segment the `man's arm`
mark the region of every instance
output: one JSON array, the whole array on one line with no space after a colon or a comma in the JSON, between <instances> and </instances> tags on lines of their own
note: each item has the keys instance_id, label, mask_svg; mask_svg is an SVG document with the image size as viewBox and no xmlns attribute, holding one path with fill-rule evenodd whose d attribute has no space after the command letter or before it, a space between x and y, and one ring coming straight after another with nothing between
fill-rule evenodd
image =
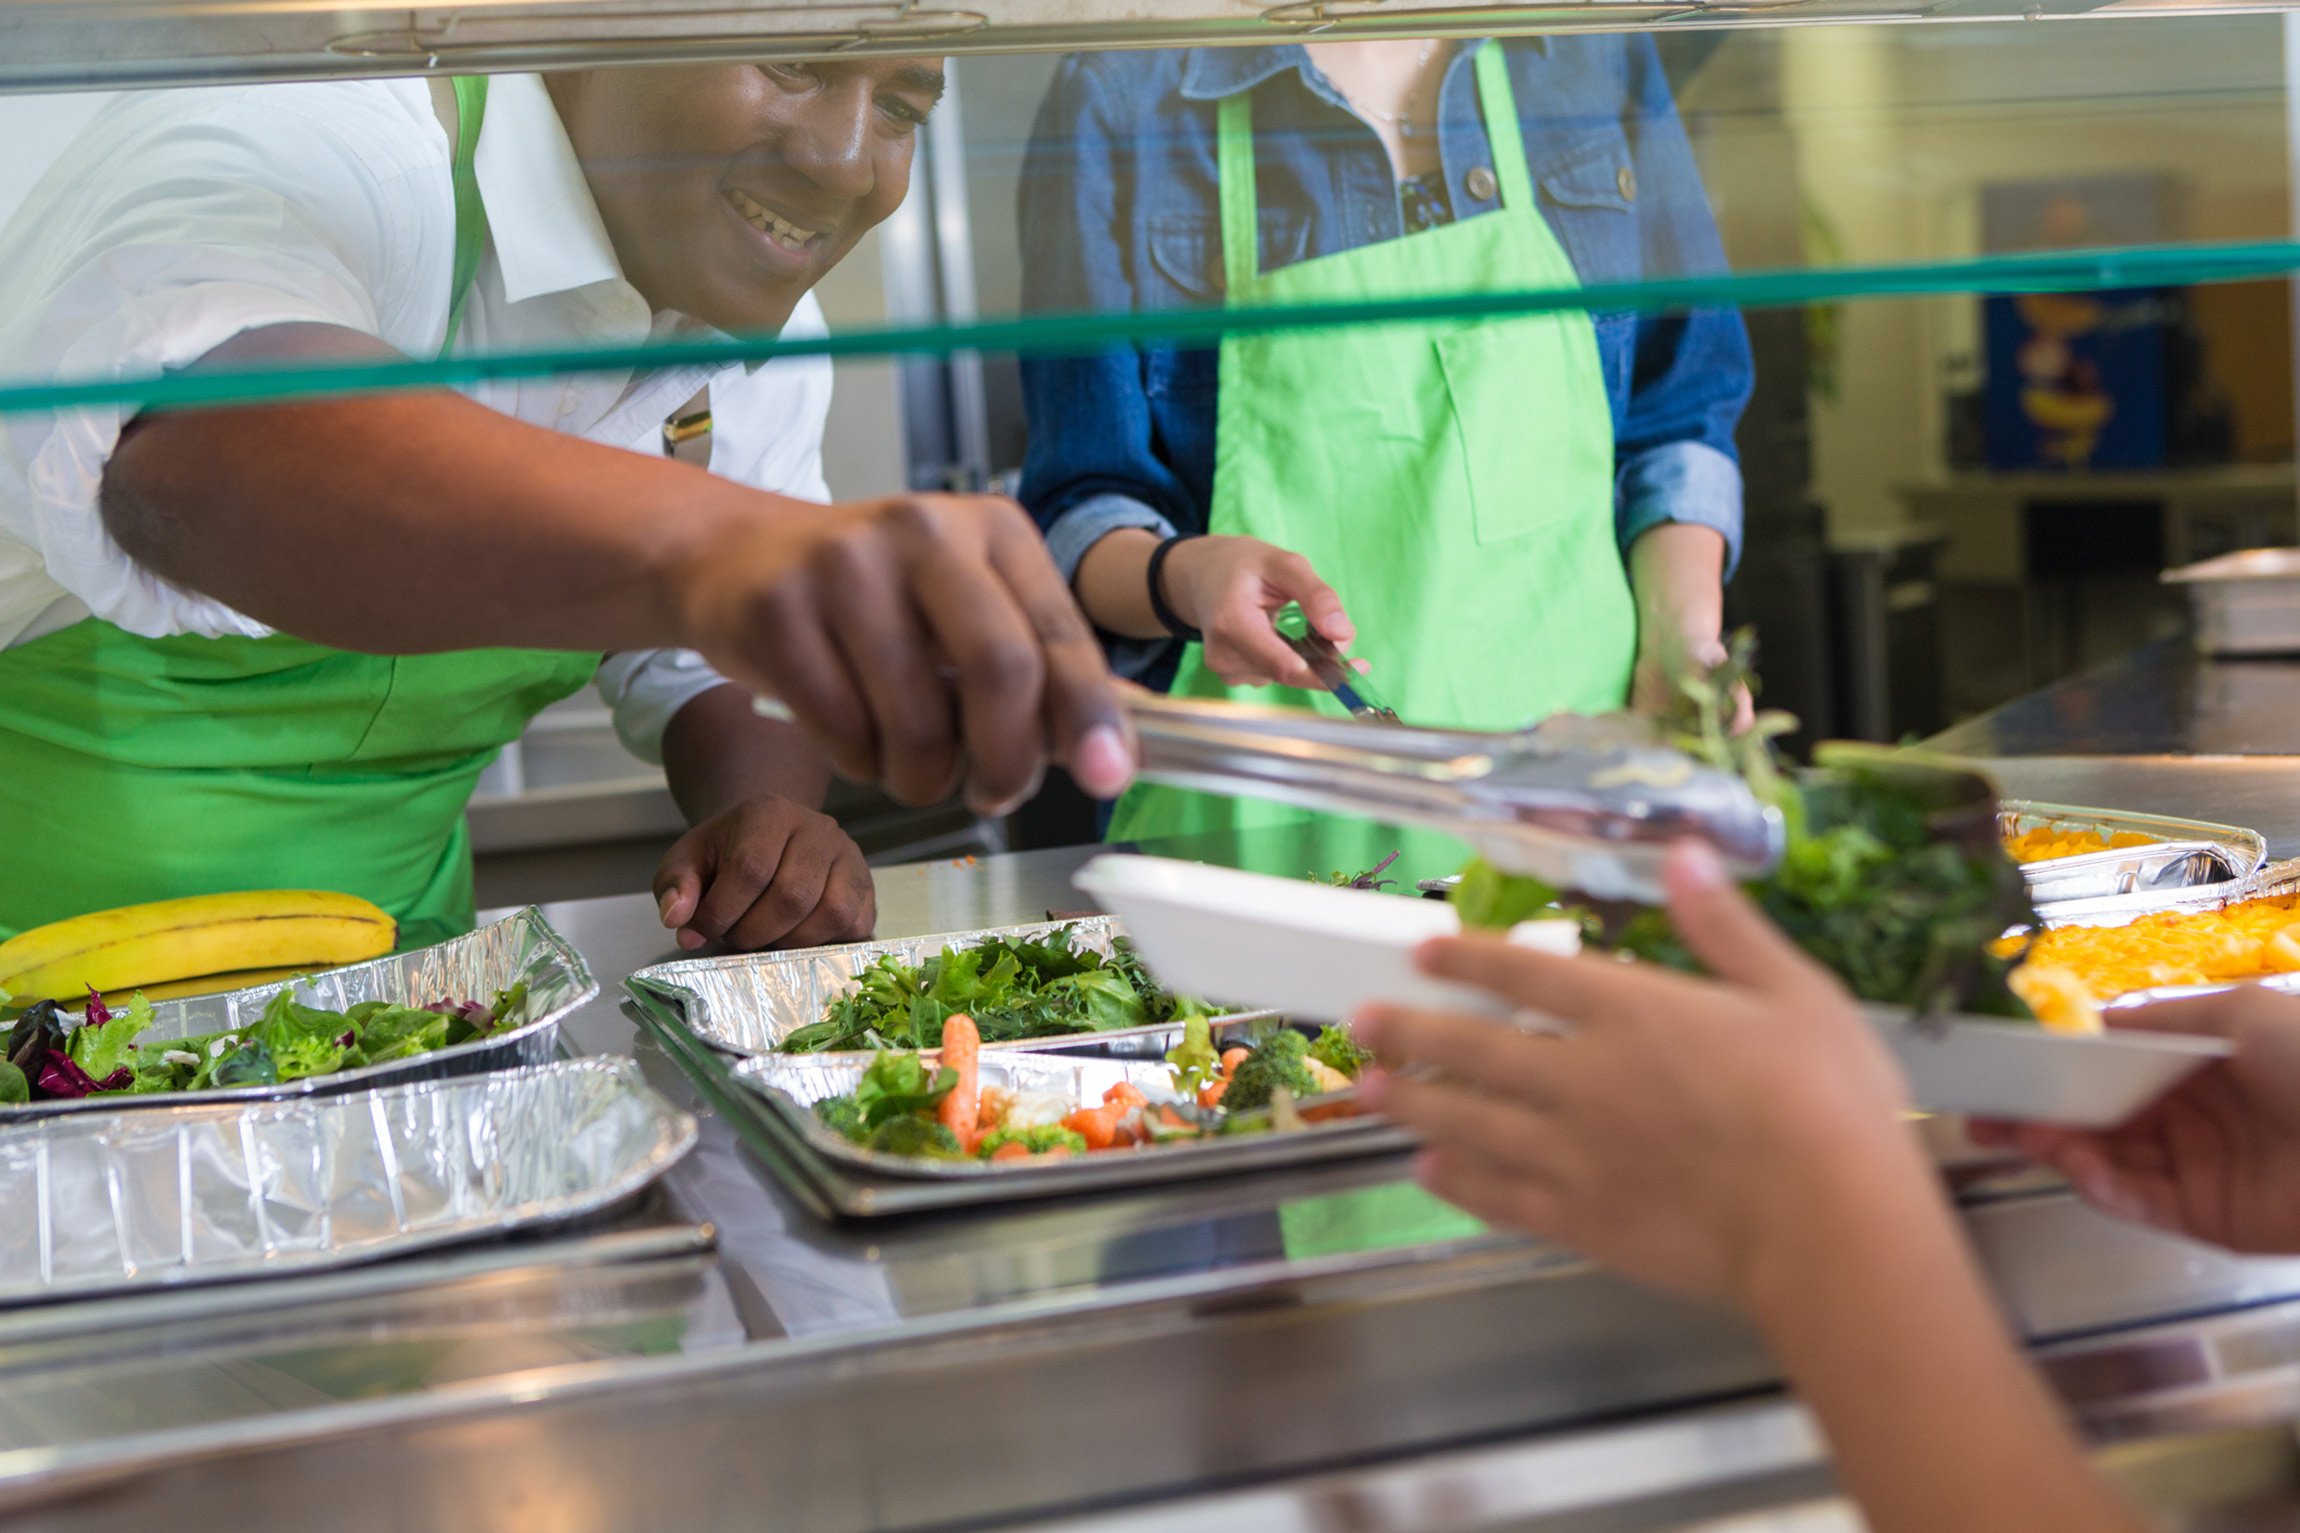
<instances>
[{"instance_id":1,"label":"man's arm","mask_svg":"<svg viewBox=\"0 0 2300 1533\"><path fill-rule=\"evenodd\" d=\"M447 392L148 414L125 434L106 472L102 511L113 537L145 567L290 633L350 650L409 653L495 645L603 649L673 646L696 649L739 684L781 697L845 772L913 803L938 801L963 775L970 803L1003 813L1033 790L1051 750L1091 794L1114 796L1131 773L1131 742L1098 645L1020 508L991 497L911 496L834 508L768 495L668 460L601 446L523 424ZM203 366L274 359L353 360L393 354L371 337L332 326L290 325L246 333L210 354Z\"/></svg>"}]
</instances>

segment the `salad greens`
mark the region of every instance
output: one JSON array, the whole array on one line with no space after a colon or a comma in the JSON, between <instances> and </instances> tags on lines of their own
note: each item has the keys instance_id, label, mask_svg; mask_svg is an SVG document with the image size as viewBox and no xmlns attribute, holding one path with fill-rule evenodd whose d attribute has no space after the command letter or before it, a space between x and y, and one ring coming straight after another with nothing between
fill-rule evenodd
<instances>
[{"instance_id":1,"label":"salad greens","mask_svg":"<svg viewBox=\"0 0 2300 1533\"><path fill-rule=\"evenodd\" d=\"M857 976L857 988L831 1002L822 1021L794 1030L778 1047L788 1053L894 1048L931 1050L940 1047L943 1023L954 1014L972 1017L984 1042L1102 1031L1165 1022L1200 1008L1163 990L1151 980L1129 945L1120 940L1109 958L1075 946L1075 928L1062 927L1042 940L1004 938L965 948L948 947L916 966L885 954Z\"/></svg>"},{"instance_id":2,"label":"salad greens","mask_svg":"<svg viewBox=\"0 0 2300 1533\"><path fill-rule=\"evenodd\" d=\"M1787 845L1778 868L1748 887L1753 898L1804 950L1826 965L1863 999L1929 1011L1952 1009L2016 1018L2029 1014L2004 983L2011 964L1986 950L2007 927L2034 920L2024 882L1995 837L1994 802L1970 803L1960 767L1867 747L1822 747L1812 768L1789 773L1779 764L1773 740L1797 726L1786 713L1759 713L1755 727L1735 736L1730 729L1740 687L1754 688L1753 647L1746 633L1735 636L1728 660L1705 679L1682 683L1673 743L1709 765L1738 773L1784 816ZM1562 901L1558 890L1538 880L1505 874L1480 860L1466 869L1453 897L1465 926L1506 928L1545 910L1580 918L1595 940L1615 951L1687 971L1699 967L1660 909L1642 909L1615 924Z\"/></svg>"},{"instance_id":3,"label":"salad greens","mask_svg":"<svg viewBox=\"0 0 2300 1533\"><path fill-rule=\"evenodd\" d=\"M525 984L498 993L492 1004L444 1001L416 1008L382 1001L360 1002L341 1013L296 1002L292 985L279 990L254 1024L177 1040L145 1037L155 1020L153 1007L140 993L118 1012L92 991L80 1025L68 1028L59 1005L42 1001L26 1011L7 1034L5 1068L0 1068L0 1104L103 1095L161 1093L287 1082L412 1057L519 1025L527 1008Z\"/></svg>"}]
</instances>

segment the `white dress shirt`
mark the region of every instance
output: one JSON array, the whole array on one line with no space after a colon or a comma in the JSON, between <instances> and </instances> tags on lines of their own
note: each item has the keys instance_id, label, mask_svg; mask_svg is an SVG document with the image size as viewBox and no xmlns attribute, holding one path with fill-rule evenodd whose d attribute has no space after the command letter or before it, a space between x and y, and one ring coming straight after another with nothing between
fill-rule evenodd
<instances>
[{"instance_id":1,"label":"white dress shirt","mask_svg":"<svg viewBox=\"0 0 2300 1533\"><path fill-rule=\"evenodd\" d=\"M422 79L169 90L125 94L108 103L52 166L0 234L0 372L13 380L141 376L192 362L236 334L274 324L315 321L361 330L416 358L437 355L447 328L454 242L450 144ZM622 273L576 157L539 76L494 77L474 163L490 236L457 340L457 352L632 343L700 328L680 315L656 315ZM136 565L106 532L97 505L104 468L131 410L111 405L0 417L0 648L26 642L94 614L138 635L264 635L264 624ZM696 367L481 381L464 394L527 423L645 452L658 452L663 419L708 385L714 421L711 471L790 496L827 501L820 450L832 386L829 359L814 356L712 370ZM599 679L627 745L652 760L669 716L720 679L691 652L653 651L611 657ZM785 334L821 334L822 312L810 294Z\"/></svg>"}]
</instances>

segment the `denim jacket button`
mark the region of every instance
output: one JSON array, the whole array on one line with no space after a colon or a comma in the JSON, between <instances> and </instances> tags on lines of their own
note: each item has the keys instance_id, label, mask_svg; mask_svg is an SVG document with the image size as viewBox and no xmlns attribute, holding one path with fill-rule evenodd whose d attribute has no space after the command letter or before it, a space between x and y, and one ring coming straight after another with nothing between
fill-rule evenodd
<instances>
[{"instance_id":1,"label":"denim jacket button","mask_svg":"<svg viewBox=\"0 0 2300 1533\"><path fill-rule=\"evenodd\" d=\"M1637 195L1637 180L1634 170L1630 165L1624 164L1617 172L1616 182L1619 193L1625 201L1634 201Z\"/></svg>"},{"instance_id":2,"label":"denim jacket button","mask_svg":"<svg viewBox=\"0 0 2300 1533\"><path fill-rule=\"evenodd\" d=\"M1496 194L1497 184L1493 172L1485 166L1478 166L1469 170L1464 179L1465 189L1472 198L1481 201L1489 200Z\"/></svg>"}]
</instances>

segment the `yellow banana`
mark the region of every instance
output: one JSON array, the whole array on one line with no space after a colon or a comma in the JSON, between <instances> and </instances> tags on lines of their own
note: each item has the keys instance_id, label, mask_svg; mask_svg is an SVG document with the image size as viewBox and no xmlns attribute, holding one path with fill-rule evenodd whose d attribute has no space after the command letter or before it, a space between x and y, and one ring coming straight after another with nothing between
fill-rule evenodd
<instances>
[{"instance_id":1,"label":"yellow banana","mask_svg":"<svg viewBox=\"0 0 2300 1533\"><path fill-rule=\"evenodd\" d=\"M82 915L21 933L0 945L0 984L19 1004L43 999L76 1000L90 988L106 992L246 969L307 969L359 961L389 952L397 939L396 924L383 910L356 896L322 891L254 891L176 899Z\"/></svg>"}]
</instances>

